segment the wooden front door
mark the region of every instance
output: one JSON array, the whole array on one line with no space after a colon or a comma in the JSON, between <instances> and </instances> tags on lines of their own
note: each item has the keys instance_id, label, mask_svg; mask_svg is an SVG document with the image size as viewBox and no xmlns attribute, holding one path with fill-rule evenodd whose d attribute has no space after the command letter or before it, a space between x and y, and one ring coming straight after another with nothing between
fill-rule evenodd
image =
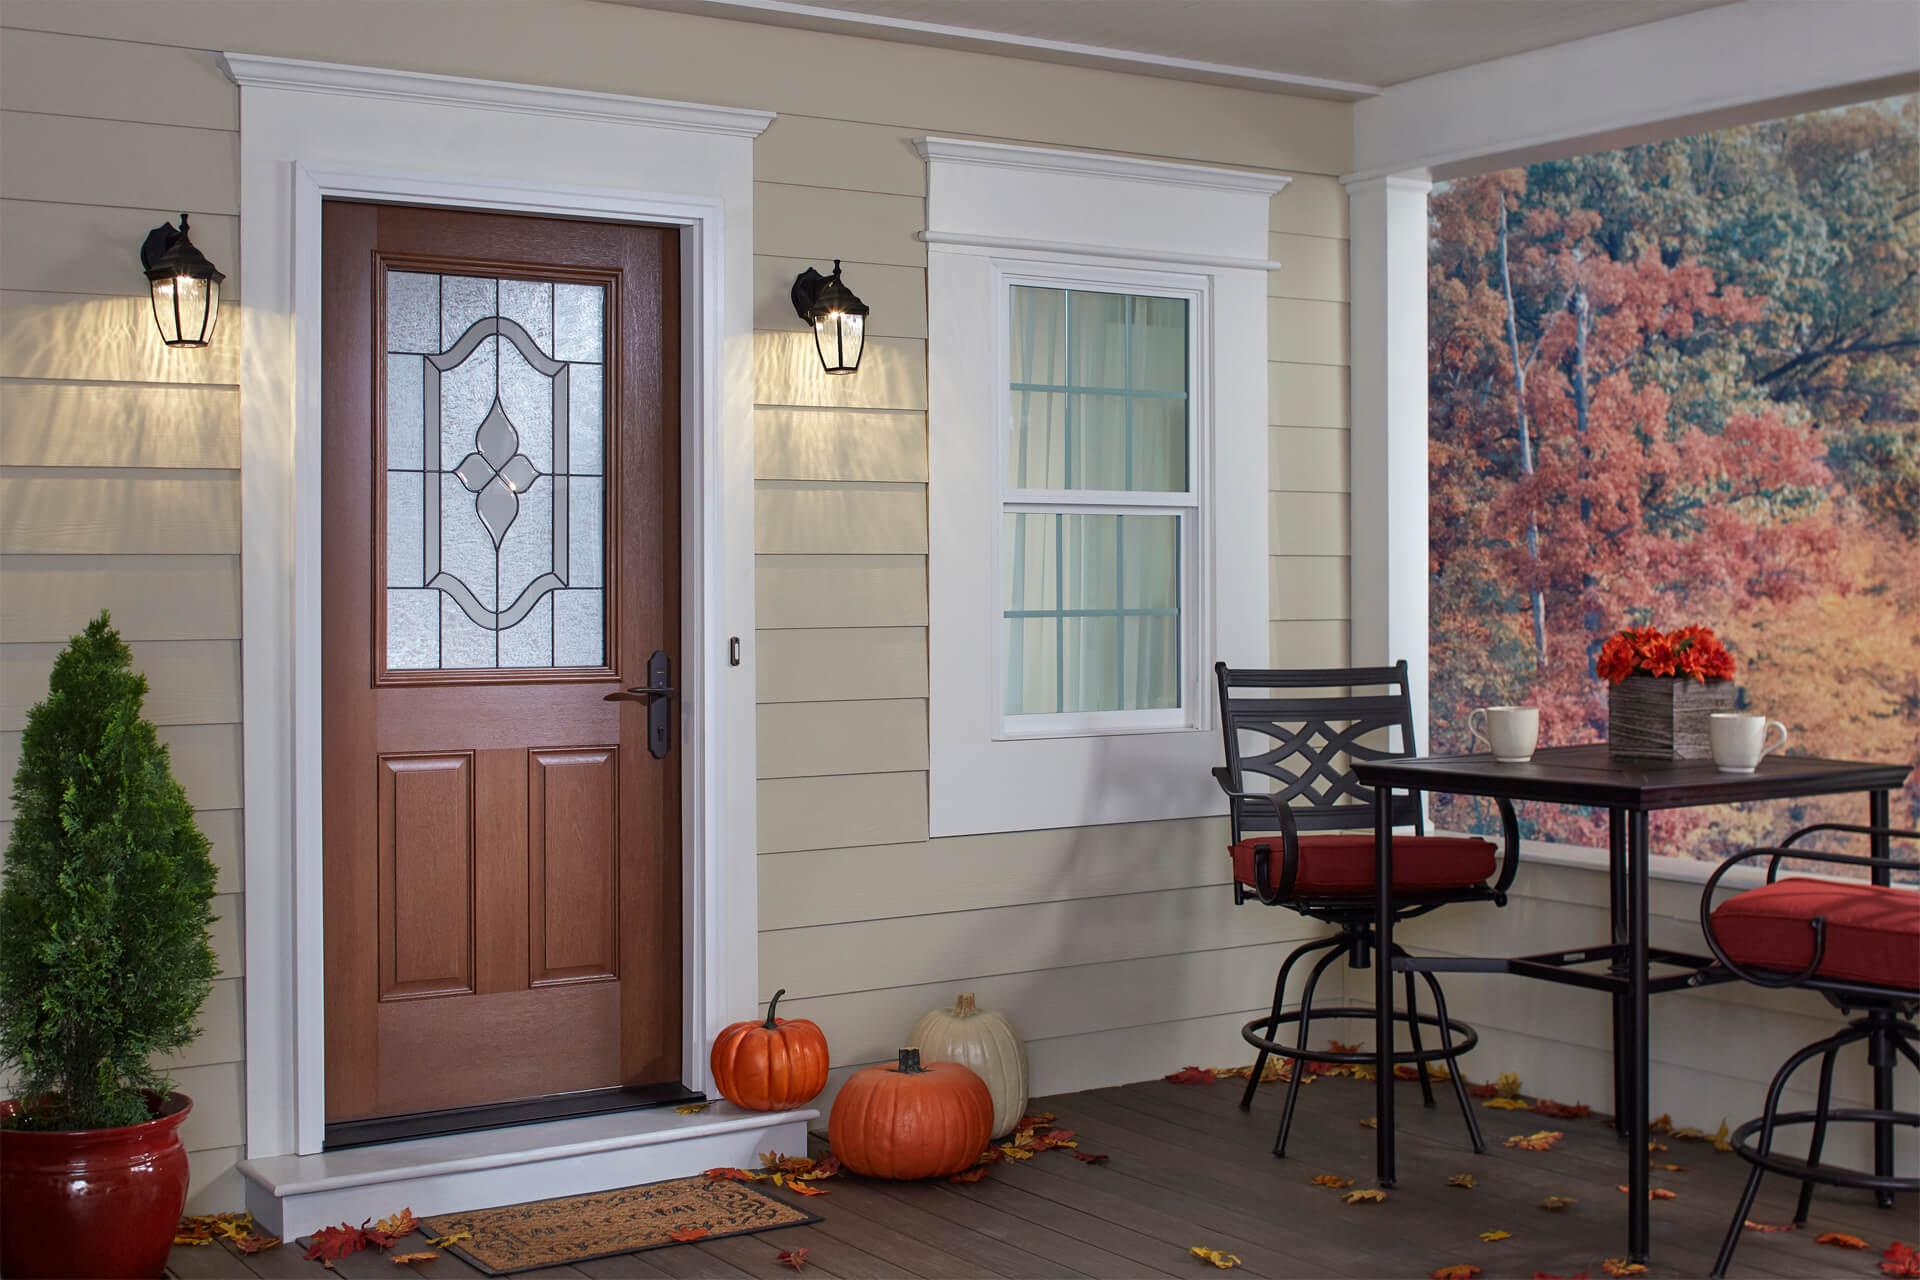
<instances>
[{"instance_id":1,"label":"wooden front door","mask_svg":"<svg viewBox=\"0 0 1920 1280\"><path fill-rule=\"evenodd\" d=\"M682 1067L679 757L649 738L678 708L606 695L648 683L649 663L677 658L679 633L678 242L672 229L333 201L324 206L322 507L326 1109L330 1142L365 1129L347 1122L677 1081Z\"/></svg>"}]
</instances>

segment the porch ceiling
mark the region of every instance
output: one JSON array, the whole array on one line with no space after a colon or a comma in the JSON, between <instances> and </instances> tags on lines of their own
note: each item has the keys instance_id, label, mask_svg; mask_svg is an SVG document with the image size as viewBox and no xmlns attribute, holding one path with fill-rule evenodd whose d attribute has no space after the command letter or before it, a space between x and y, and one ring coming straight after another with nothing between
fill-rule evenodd
<instances>
[{"instance_id":1,"label":"porch ceiling","mask_svg":"<svg viewBox=\"0 0 1920 1280\"><path fill-rule=\"evenodd\" d=\"M1575 4L1526 0L1163 0L1154 4L1091 0L665 0L608 0L619 3L945 47L966 48L1072 64L1106 66L1175 78L1348 99L1365 97L1395 83L1725 4L1732 0L1579 0Z\"/></svg>"}]
</instances>

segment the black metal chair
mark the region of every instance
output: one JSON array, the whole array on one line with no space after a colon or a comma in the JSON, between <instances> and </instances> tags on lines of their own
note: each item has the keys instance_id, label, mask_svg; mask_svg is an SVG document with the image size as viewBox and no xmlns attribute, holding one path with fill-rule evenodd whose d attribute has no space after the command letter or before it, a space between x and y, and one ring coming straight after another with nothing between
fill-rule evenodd
<instances>
[{"instance_id":1,"label":"black metal chair","mask_svg":"<svg viewBox=\"0 0 1920 1280\"><path fill-rule=\"evenodd\" d=\"M1881 1207L1892 1207L1894 1193L1920 1191L1920 1178L1894 1174L1893 1141L1895 1126L1920 1127L1920 1115L1893 1107L1893 1071L1900 1057L1920 1069L1915 1016L1920 1009L1920 895L1888 884L1894 869L1920 870L1920 861L1896 859L1890 852L1892 840L1920 840L1920 831L1848 824L1821 824L1798 831L1776 846L1751 849L1724 862L1708 880L1701 901L1701 924L1708 945L1721 965L1738 978L1765 988L1799 987L1819 992L1852 1020L1845 1029L1795 1052L1772 1079L1763 1114L1734 1129L1729 1141L1752 1170L1711 1274L1718 1279L1729 1267L1765 1172L1780 1173L1802 1183L1793 1223L1805 1225L1816 1184L1872 1190ZM1833 1070L1839 1050L1864 1040L1874 1075L1873 1108L1832 1107ZM1835 1122L1872 1125L1875 1169L1870 1173L1821 1161L1830 1127ZM1822 831L1864 835L1889 852L1865 857L1792 847L1802 838ZM1781 1096L1794 1072L1817 1056L1821 1061L1814 1111L1780 1112ZM1869 868L1872 880L1841 881L1777 875L1786 857L1841 866ZM1769 859L1764 883L1714 905L1714 893L1735 866L1757 858ZM1784 1126L1812 1124L1805 1160L1773 1152L1774 1135Z\"/></svg>"},{"instance_id":2,"label":"black metal chair","mask_svg":"<svg viewBox=\"0 0 1920 1280\"><path fill-rule=\"evenodd\" d=\"M1240 1106L1249 1110L1270 1054L1293 1063L1274 1153L1284 1156L1303 1076L1311 1063L1371 1064L1373 1052L1308 1051L1311 1025L1333 1019L1375 1018L1373 1008L1314 1009L1313 999L1320 977L1343 956L1355 970L1374 964L1375 859L1371 812L1373 793L1349 773L1344 762L1416 754L1405 661L1388 668L1237 670L1215 664L1227 763L1212 772L1229 799L1235 902L1281 906L1336 927L1335 935L1305 944L1286 956L1277 975L1270 1014L1245 1024L1242 1037L1259 1051ZM1517 868L1518 826L1511 804L1500 800L1505 845L1496 876L1494 844L1476 838L1427 836L1418 792L1393 797L1395 827L1411 826L1413 835L1395 835L1395 922L1459 902L1504 902ZM1477 1031L1449 1017L1441 985L1434 973L1421 972L1435 1005L1432 1016L1418 1011L1415 972L1406 973L1407 1008L1393 1017L1407 1026L1411 1050L1394 1052L1394 1065L1413 1065L1427 1107L1435 1105L1429 1063L1445 1062L1476 1153L1486 1147L1456 1059L1478 1043ZM1325 951L1309 971L1297 1010L1285 1011L1288 978L1297 961ZM1327 695L1313 690L1377 688L1387 692ZM1271 781L1270 790L1250 790L1247 779L1255 774ZM1438 1032L1438 1048L1425 1048L1422 1027ZM1279 1042L1281 1027L1298 1027L1293 1044ZM1251 736L1260 748L1250 753L1242 740ZM1304 834L1362 830L1366 834ZM1397 732L1398 747L1382 740Z\"/></svg>"}]
</instances>

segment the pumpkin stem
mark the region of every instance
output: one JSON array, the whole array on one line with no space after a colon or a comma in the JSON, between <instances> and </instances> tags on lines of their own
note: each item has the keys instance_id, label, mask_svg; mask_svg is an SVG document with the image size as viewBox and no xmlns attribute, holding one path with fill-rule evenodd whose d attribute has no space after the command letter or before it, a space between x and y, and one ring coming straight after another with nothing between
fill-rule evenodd
<instances>
[{"instance_id":1,"label":"pumpkin stem","mask_svg":"<svg viewBox=\"0 0 1920 1280\"><path fill-rule=\"evenodd\" d=\"M953 1012L955 1016L966 1017L977 1013L977 1006L975 993L970 992L960 994L957 998Z\"/></svg>"},{"instance_id":2,"label":"pumpkin stem","mask_svg":"<svg viewBox=\"0 0 1920 1280\"><path fill-rule=\"evenodd\" d=\"M897 1071L903 1074L924 1073L926 1069L921 1065L921 1051L917 1048L902 1047L898 1052Z\"/></svg>"},{"instance_id":3,"label":"pumpkin stem","mask_svg":"<svg viewBox=\"0 0 1920 1280\"><path fill-rule=\"evenodd\" d=\"M777 991L770 1001L764 1027L771 1030L776 1028L775 1010L779 1001L785 994L784 988Z\"/></svg>"}]
</instances>

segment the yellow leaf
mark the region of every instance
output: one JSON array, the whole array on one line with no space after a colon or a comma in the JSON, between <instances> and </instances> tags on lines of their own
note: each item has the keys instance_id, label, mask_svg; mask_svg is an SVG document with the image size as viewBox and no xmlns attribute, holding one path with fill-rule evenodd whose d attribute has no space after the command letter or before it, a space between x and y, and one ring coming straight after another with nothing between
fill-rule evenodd
<instances>
[{"instance_id":1,"label":"yellow leaf","mask_svg":"<svg viewBox=\"0 0 1920 1280\"><path fill-rule=\"evenodd\" d=\"M1378 1129L1379 1125L1377 1117L1370 1116L1359 1122L1362 1127L1370 1129Z\"/></svg>"},{"instance_id":2,"label":"yellow leaf","mask_svg":"<svg viewBox=\"0 0 1920 1280\"><path fill-rule=\"evenodd\" d=\"M1549 1195L1541 1202L1539 1207L1545 1210L1559 1212L1578 1202L1575 1198L1553 1195Z\"/></svg>"},{"instance_id":3,"label":"yellow leaf","mask_svg":"<svg viewBox=\"0 0 1920 1280\"><path fill-rule=\"evenodd\" d=\"M1315 1176L1310 1180L1313 1185L1337 1189L1349 1188L1353 1185L1354 1179L1331 1174L1320 1174Z\"/></svg>"},{"instance_id":4,"label":"yellow leaf","mask_svg":"<svg viewBox=\"0 0 1920 1280\"><path fill-rule=\"evenodd\" d=\"M1494 1083L1498 1096L1509 1098L1517 1098L1521 1092L1522 1082L1516 1073L1506 1072L1497 1076Z\"/></svg>"},{"instance_id":5,"label":"yellow leaf","mask_svg":"<svg viewBox=\"0 0 1920 1280\"><path fill-rule=\"evenodd\" d=\"M1479 1234L1479 1240L1490 1243L1503 1241L1511 1238L1511 1232L1499 1229L1484 1231Z\"/></svg>"},{"instance_id":6,"label":"yellow leaf","mask_svg":"<svg viewBox=\"0 0 1920 1280\"><path fill-rule=\"evenodd\" d=\"M438 1252L428 1250L389 1255L389 1260L396 1265L408 1265L435 1260L441 1256Z\"/></svg>"},{"instance_id":7,"label":"yellow leaf","mask_svg":"<svg viewBox=\"0 0 1920 1280\"><path fill-rule=\"evenodd\" d=\"M1384 1202L1388 1197L1388 1192L1378 1189L1357 1189L1349 1192L1341 1198L1347 1205L1375 1204Z\"/></svg>"},{"instance_id":8,"label":"yellow leaf","mask_svg":"<svg viewBox=\"0 0 1920 1280\"><path fill-rule=\"evenodd\" d=\"M1487 1100L1483 1105L1488 1109L1522 1111L1532 1110L1532 1105L1519 1098L1501 1096L1497 1096Z\"/></svg>"},{"instance_id":9,"label":"yellow leaf","mask_svg":"<svg viewBox=\"0 0 1920 1280\"><path fill-rule=\"evenodd\" d=\"M1643 1264L1631 1262L1623 1258L1608 1258L1603 1260L1602 1269L1611 1277L1628 1277L1644 1275L1648 1268Z\"/></svg>"},{"instance_id":10,"label":"yellow leaf","mask_svg":"<svg viewBox=\"0 0 1920 1280\"><path fill-rule=\"evenodd\" d=\"M677 1114L686 1115L701 1114L710 1107L712 1103L702 1102L677 1106L675 1110Z\"/></svg>"},{"instance_id":11,"label":"yellow leaf","mask_svg":"<svg viewBox=\"0 0 1920 1280\"><path fill-rule=\"evenodd\" d=\"M999 1149L1008 1158L1020 1161L1027 1161L1032 1159L1034 1154L1031 1150L1025 1149L1012 1144L1001 1144Z\"/></svg>"},{"instance_id":12,"label":"yellow leaf","mask_svg":"<svg viewBox=\"0 0 1920 1280\"><path fill-rule=\"evenodd\" d=\"M445 1235L429 1238L426 1243L433 1249L444 1249L458 1243L472 1239L471 1231L460 1230Z\"/></svg>"},{"instance_id":13,"label":"yellow leaf","mask_svg":"<svg viewBox=\"0 0 1920 1280\"><path fill-rule=\"evenodd\" d=\"M1203 1246L1193 1246L1188 1250L1191 1256L1209 1263L1219 1269L1232 1269L1241 1265L1241 1260L1235 1255Z\"/></svg>"},{"instance_id":14,"label":"yellow leaf","mask_svg":"<svg viewBox=\"0 0 1920 1280\"><path fill-rule=\"evenodd\" d=\"M1452 1264L1435 1269L1430 1274L1430 1280L1469 1280L1481 1274L1482 1268L1468 1264Z\"/></svg>"},{"instance_id":15,"label":"yellow leaf","mask_svg":"<svg viewBox=\"0 0 1920 1280\"><path fill-rule=\"evenodd\" d=\"M1472 1189L1478 1184L1474 1175L1470 1173L1456 1173L1447 1179L1446 1185L1462 1189Z\"/></svg>"},{"instance_id":16,"label":"yellow leaf","mask_svg":"<svg viewBox=\"0 0 1920 1280\"><path fill-rule=\"evenodd\" d=\"M1529 1135L1517 1135L1506 1139L1504 1145L1509 1148L1531 1151L1544 1151L1552 1149L1564 1136L1563 1132L1542 1130Z\"/></svg>"},{"instance_id":17,"label":"yellow leaf","mask_svg":"<svg viewBox=\"0 0 1920 1280\"><path fill-rule=\"evenodd\" d=\"M1711 1139L1714 1150L1725 1153L1732 1152L1734 1148L1730 1140L1730 1131L1727 1122L1723 1119L1719 1127Z\"/></svg>"},{"instance_id":18,"label":"yellow leaf","mask_svg":"<svg viewBox=\"0 0 1920 1280\"><path fill-rule=\"evenodd\" d=\"M418 1221L409 1207L376 1221L372 1230L389 1237L398 1238L411 1234L420 1229Z\"/></svg>"}]
</instances>

